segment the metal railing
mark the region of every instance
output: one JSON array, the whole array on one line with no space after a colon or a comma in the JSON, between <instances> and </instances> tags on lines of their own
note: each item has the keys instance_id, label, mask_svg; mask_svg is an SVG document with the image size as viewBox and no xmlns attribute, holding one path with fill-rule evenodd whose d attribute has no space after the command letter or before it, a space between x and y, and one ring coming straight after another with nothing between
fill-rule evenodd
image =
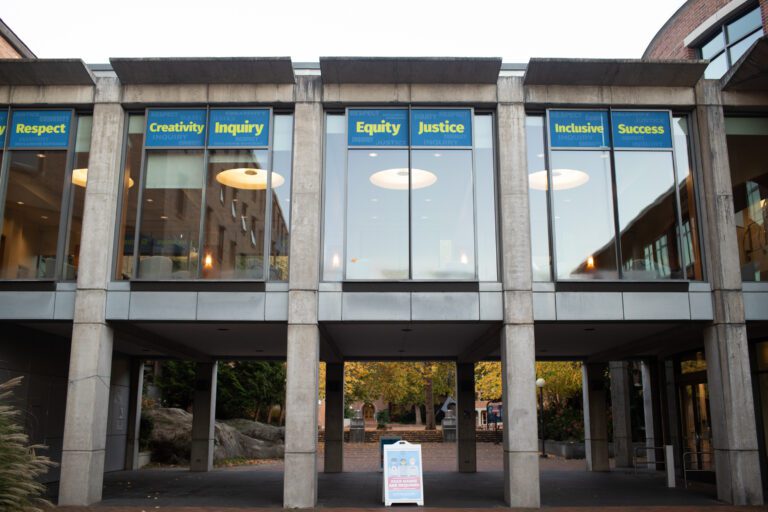
<instances>
[{"instance_id":1,"label":"metal railing","mask_svg":"<svg viewBox=\"0 0 768 512\"><path fill-rule=\"evenodd\" d=\"M707 464L711 466L713 459L714 453L706 451L689 451L682 454L683 469L682 467L683 474L684 486L686 489L688 485L688 473L699 472L711 472L713 468L703 469L694 469L690 467L694 462L694 456L696 456L696 464L700 466L706 456L710 458Z\"/></svg>"},{"instance_id":2,"label":"metal railing","mask_svg":"<svg viewBox=\"0 0 768 512\"><path fill-rule=\"evenodd\" d=\"M654 460L651 460L646 453L645 461L640 464L644 464L646 469L648 469L650 465L662 464L666 469L666 461L664 456L665 450L664 446L657 447L639 446L634 448L633 459L633 465L634 473L637 474L638 464L638 459L642 458L640 456L641 452L653 452L654 456ZM662 455L660 459L658 459L656 454L658 450Z\"/></svg>"}]
</instances>

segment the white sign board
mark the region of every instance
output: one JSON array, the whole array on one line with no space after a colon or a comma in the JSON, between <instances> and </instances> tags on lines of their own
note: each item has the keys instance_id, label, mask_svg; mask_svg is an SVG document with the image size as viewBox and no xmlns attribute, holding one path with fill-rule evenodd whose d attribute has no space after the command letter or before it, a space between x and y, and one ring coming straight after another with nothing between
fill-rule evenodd
<instances>
[{"instance_id":1,"label":"white sign board","mask_svg":"<svg viewBox=\"0 0 768 512\"><path fill-rule=\"evenodd\" d=\"M383 493L385 506L390 506L394 503L414 503L420 506L424 505L423 479L421 446L417 444L412 444L405 441L401 441L384 446Z\"/></svg>"}]
</instances>

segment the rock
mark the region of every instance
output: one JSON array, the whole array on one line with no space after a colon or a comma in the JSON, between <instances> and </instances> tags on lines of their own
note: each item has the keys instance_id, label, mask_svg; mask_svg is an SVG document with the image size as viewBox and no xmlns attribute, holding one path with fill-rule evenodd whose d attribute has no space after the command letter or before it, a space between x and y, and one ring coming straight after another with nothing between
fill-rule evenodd
<instances>
[{"instance_id":1,"label":"rock","mask_svg":"<svg viewBox=\"0 0 768 512\"><path fill-rule=\"evenodd\" d=\"M246 436L256 439L277 443L283 443L285 432L284 427L279 427L259 422L243 419L233 419L231 420L223 420L224 423L234 428Z\"/></svg>"},{"instance_id":2,"label":"rock","mask_svg":"<svg viewBox=\"0 0 768 512\"><path fill-rule=\"evenodd\" d=\"M249 424L245 429L255 434L259 434L267 438L254 438L242 433L238 429L223 422L215 422L214 445L214 461L234 458L257 459L282 458L284 454L283 434L282 429L245 420L241 420ZM192 415L181 409L173 408L146 409L143 413L153 419L154 428L150 437L150 444L153 453L152 461L171 464L185 464L189 462L191 441Z\"/></svg>"}]
</instances>

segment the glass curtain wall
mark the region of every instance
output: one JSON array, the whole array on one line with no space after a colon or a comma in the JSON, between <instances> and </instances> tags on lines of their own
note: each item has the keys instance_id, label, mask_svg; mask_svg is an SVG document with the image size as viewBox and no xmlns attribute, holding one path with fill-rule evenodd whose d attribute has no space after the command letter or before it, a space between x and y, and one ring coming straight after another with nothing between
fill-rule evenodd
<instances>
[{"instance_id":1,"label":"glass curtain wall","mask_svg":"<svg viewBox=\"0 0 768 512\"><path fill-rule=\"evenodd\" d=\"M87 182L88 159L89 159L92 128L92 116L78 116L73 169L71 179L73 186L71 197L71 211L66 256L62 278L66 280L76 280L79 263L80 241L85 198L85 189Z\"/></svg>"},{"instance_id":2,"label":"glass curtain wall","mask_svg":"<svg viewBox=\"0 0 768 512\"><path fill-rule=\"evenodd\" d=\"M768 281L768 169L766 165L766 148L768 144L768 117L728 117L726 121L726 131L733 195L737 240L739 251L742 280L746 282Z\"/></svg>"},{"instance_id":3,"label":"glass curtain wall","mask_svg":"<svg viewBox=\"0 0 768 512\"><path fill-rule=\"evenodd\" d=\"M168 280L204 279L209 280L287 280L290 239L290 207L293 118L291 114L275 114L267 109L246 109L172 110L150 109L153 119L139 115L131 116L126 142L121 227L118 245L117 277L123 279ZM168 126L198 127L197 132L187 129L179 135L162 123ZM142 185L140 194L133 185L140 176ZM138 248L134 243L138 218Z\"/></svg>"},{"instance_id":4,"label":"glass curtain wall","mask_svg":"<svg viewBox=\"0 0 768 512\"><path fill-rule=\"evenodd\" d=\"M551 281L551 269L548 204L548 178L544 134L544 116L526 116L527 167L529 180L529 207L532 259L532 275L534 281Z\"/></svg>"}]
</instances>

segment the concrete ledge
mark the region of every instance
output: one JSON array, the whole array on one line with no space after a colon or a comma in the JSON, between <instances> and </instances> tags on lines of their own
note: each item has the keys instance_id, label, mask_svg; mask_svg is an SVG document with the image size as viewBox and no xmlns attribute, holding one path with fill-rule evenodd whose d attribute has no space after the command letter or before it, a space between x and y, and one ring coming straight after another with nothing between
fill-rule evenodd
<instances>
[{"instance_id":1,"label":"concrete ledge","mask_svg":"<svg viewBox=\"0 0 768 512\"><path fill-rule=\"evenodd\" d=\"M537 291L533 292L534 321L607 321L668 320L713 320L712 294L709 292L568 292ZM749 300L766 301L753 304L754 312L768 316L768 299L768 289L764 294L756 293ZM745 293L745 302L749 299Z\"/></svg>"},{"instance_id":2,"label":"concrete ledge","mask_svg":"<svg viewBox=\"0 0 768 512\"><path fill-rule=\"evenodd\" d=\"M746 291L743 293L745 314L745 318L747 321L768 320L768 290L758 292Z\"/></svg>"}]
</instances>

